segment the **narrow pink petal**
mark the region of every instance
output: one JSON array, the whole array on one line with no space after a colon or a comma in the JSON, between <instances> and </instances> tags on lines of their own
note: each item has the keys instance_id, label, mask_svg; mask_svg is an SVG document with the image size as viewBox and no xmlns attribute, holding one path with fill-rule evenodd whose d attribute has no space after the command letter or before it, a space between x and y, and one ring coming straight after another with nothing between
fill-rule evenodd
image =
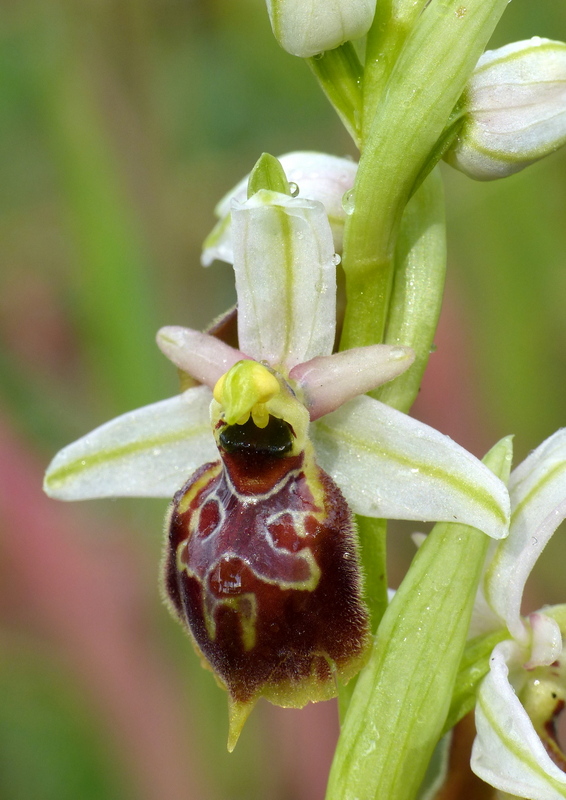
<instances>
[{"instance_id":1,"label":"narrow pink petal","mask_svg":"<svg viewBox=\"0 0 566 800\"><path fill-rule=\"evenodd\" d=\"M313 421L335 410L347 401L367 392L403 373L414 362L414 353L411 348L385 345L372 345L365 347L356 348L327 356L316 357L296 366L290 372L290 377L298 382L304 390L307 406Z\"/></svg>"},{"instance_id":2,"label":"narrow pink petal","mask_svg":"<svg viewBox=\"0 0 566 800\"><path fill-rule=\"evenodd\" d=\"M164 354L178 367L189 374L197 380L213 389L218 379L236 363L240 360L250 358L237 349L231 347L215 337L195 330L178 326L168 326L160 329L157 335L157 344Z\"/></svg>"}]
</instances>

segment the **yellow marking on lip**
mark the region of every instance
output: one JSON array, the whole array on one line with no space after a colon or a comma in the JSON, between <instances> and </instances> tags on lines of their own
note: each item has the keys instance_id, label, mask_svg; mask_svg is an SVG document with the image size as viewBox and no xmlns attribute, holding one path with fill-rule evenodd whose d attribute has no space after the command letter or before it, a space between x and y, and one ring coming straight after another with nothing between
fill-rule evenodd
<instances>
[{"instance_id":1,"label":"yellow marking on lip","mask_svg":"<svg viewBox=\"0 0 566 800\"><path fill-rule=\"evenodd\" d=\"M209 483L216 478L222 469L222 465L220 461L216 462L197 479L190 487L180 500L176 509L179 514L184 514L189 508L191 503L202 489Z\"/></svg>"}]
</instances>

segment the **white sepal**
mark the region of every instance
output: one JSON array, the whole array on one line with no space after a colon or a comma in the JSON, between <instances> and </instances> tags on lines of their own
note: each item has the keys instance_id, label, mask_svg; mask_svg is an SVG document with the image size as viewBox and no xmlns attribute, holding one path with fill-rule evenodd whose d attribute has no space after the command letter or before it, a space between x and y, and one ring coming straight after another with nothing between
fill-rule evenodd
<instances>
[{"instance_id":1,"label":"white sepal","mask_svg":"<svg viewBox=\"0 0 566 800\"><path fill-rule=\"evenodd\" d=\"M210 426L209 409L212 397L208 387L201 386L190 389L180 395L133 411L116 418L64 448L55 456L46 473L44 488L49 496L63 500L75 500L124 496L171 497L184 483L195 469L207 462L217 460L218 454Z\"/></svg>"},{"instance_id":2,"label":"white sepal","mask_svg":"<svg viewBox=\"0 0 566 800\"><path fill-rule=\"evenodd\" d=\"M520 667L525 651L515 642L509 640L500 643L494 648L490 661L490 671L481 683L476 708L476 723L477 735L472 749L471 768L480 778L498 789L513 795L534 800L561 800L566 797L566 774L555 765L548 755L514 689L509 680L509 671Z\"/></svg>"},{"instance_id":3,"label":"white sepal","mask_svg":"<svg viewBox=\"0 0 566 800\"><path fill-rule=\"evenodd\" d=\"M297 364L320 355L329 355L332 351L335 333L336 273L335 255L330 227L322 204L261 189L245 203L232 202L232 229L234 249L234 267L238 300L238 324L239 346L243 352L259 361L266 361L275 368L282 367L285 372Z\"/></svg>"},{"instance_id":4,"label":"white sepal","mask_svg":"<svg viewBox=\"0 0 566 800\"><path fill-rule=\"evenodd\" d=\"M296 184L299 198L317 201L323 204L330 223L336 252L341 252L344 223L347 216L342 204L342 197L353 187L358 165L354 161L323 153L308 151L286 153L278 158L290 184ZM215 259L233 264L233 251L230 218L232 199L242 203L247 199L248 174L222 198L215 208L215 213L219 220L215 227L206 239L203 246L202 261L203 266L209 266Z\"/></svg>"},{"instance_id":5,"label":"white sepal","mask_svg":"<svg viewBox=\"0 0 566 800\"><path fill-rule=\"evenodd\" d=\"M546 440L510 474L509 489L512 508L511 535L496 548L484 580L484 590L488 603L507 625L512 635L524 645L528 644L530 633L520 616L521 602L526 581L540 554L560 523L566 517L566 429L561 429Z\"/></svg>"},{"instance_id":6,"label":"white sepal","mask_svg":"<svg viewBox=\"0 0 566 800\"><path fill-rule=\"evenodd\" d=\"M479 528L496 539L507 535L509 512L509 499L506 487L485 465L450 439L426 425L365 395L350 401L336 411L311 425L311 433L320 466L333 477L356 513L372 517L459 522Z\"/></svg>"}]
</instances>

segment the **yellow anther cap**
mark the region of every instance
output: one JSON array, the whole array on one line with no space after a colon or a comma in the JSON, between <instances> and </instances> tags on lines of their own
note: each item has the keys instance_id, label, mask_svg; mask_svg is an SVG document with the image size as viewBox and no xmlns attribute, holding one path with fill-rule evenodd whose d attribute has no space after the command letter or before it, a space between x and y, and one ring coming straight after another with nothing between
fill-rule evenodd
<instances>
[{"instance_id":1,"label":"yellow anther cap","mask_svg":"<svg viewBox=\"0 0 566 800\"><path fill-rule=\"evenodd\" d=\"M266 416L265 412L256 407L266 403L280 392L280 384L276 377L264 366L253 360L242 360L236 364L218 380L213 392L214 398L224 409L224 418L229 425L245 423L249 418L250 412L255 419L262 420Z\"/></svg>"}]
</instances>

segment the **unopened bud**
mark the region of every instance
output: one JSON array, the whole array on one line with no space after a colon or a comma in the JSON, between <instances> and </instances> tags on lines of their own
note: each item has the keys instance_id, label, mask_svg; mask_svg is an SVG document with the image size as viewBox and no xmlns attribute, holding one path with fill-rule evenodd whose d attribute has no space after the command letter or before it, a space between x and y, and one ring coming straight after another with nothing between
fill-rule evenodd
<instances>
[{"instance_id":1,"label":"unopened bud","mask_svg":"<svg viewBox=\"0 0 566 800\"><path fill-rule=\"evenodd\" d=\"M375 0L333 0L332 4L324 0L267 0L267 6L274 35L282 47L291 54L305 58L333 49L348 41L358 38L366 34L372 23L376 5Z\"/></svg>"},{"instance_id":2,"label":"unopened bud","mask_svg":"<svg viewBox=\"0 0 566 800\"><path fill-rule=\"evenodd\" d=\"M496 50L485 52L479 61L463 97L465 121L455 142L445 156L448 163L473 178L483 180L505 177L522 169L537 160L553 152L566 142L566 44L537 37L527 40L510 44Z\"/></svg>"},{"instance_id":3,"label":"unopened bud","mask_svg":"<svg viewBox=\"0 0 566 800\"><path fill-rule=\"evenodd\" d=\"M287 178L289 194L304 199L320 201L324 206L331 226L335 250L340 253L342 246L342 238L346 213L342 204L343 197L353 186L357 170L357 164L351 160L317 152L291 152L279 157L280 164ZM202 260L203 266L209 266L215 259L233 263L232 232L230 222L230 213L232 200L245 201L248 194L249 175L247 175L219 202L215 210L219 221L204 242ZM259 163L266 164L265 153Z\"/></svg>"}]
</instances>

